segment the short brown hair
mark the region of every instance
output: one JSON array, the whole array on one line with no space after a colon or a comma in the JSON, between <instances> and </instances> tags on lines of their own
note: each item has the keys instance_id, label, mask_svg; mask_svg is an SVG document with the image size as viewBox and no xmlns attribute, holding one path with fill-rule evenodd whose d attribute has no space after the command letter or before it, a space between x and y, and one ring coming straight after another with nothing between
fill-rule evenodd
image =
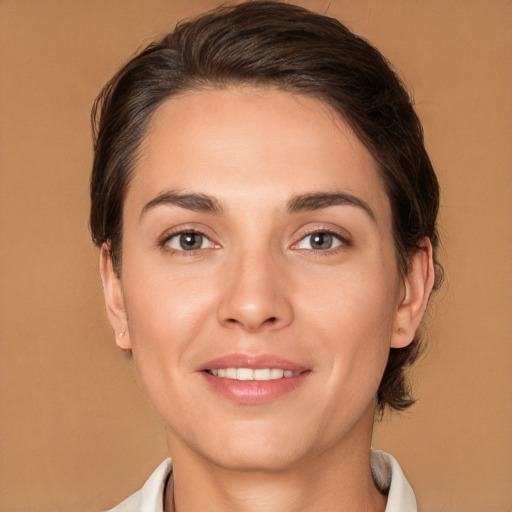
<instances>
[{"instance_id":1,"label":"short brown hair","mask_svg":"<svg viewBox=\"0 0 512 512\"><path fill-rule=\"evenodd\" d=\"M313 96L329 105L347 121L378 163L391 204L394 240L399 271L405 274L421 239L427 236L433 244L438 286L442 272L437 260L438 235L436 224L439 202L439 189L437 180L424 146L422 127L406 90L383 56L364 39L354 34L338 21L293 5L270 1L255 1L217 9L190 21L179 23L174 30L159 41L151 44L126 64L103 89L95 102L92 113L95 155L91 180L91 204L90 225L94 242L99 246L108 241L116 271L121 273L122 212L124 199L140 146L153 113L167 99L187 90L245 84L276 87L282 90ZM387 405L395 409L403 409L414 403L404 371L418 356L419 341L417 337L408 347L390 350L389 358L377 395L377 402L380 412Z\"/></svg>"}]
</instances>

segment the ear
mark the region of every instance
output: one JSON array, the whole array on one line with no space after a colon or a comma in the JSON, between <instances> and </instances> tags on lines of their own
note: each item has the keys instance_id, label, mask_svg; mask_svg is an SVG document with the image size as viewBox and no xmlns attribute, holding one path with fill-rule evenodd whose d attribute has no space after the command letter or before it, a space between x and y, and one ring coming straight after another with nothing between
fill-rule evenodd
<instances>
[{"instance_id":1,"label":"ear","mask_svg":"<svg viewBox=\"0 0 512 512\"><path fill-rule=\"evenodd\" d=\"M117 345L124 350L130 350L131 346L127 324L127 319L120 277L113 268L112 256L108 245L104 243L101 248L100 253L100 271L102 282L108 317L115 335Z\"/></svg>"},{"instance_id":2,"label":"ear","mask_svg":"<svg viewBox=\"0 0 512 512\"><path fill-rule=\"evenodd\" d=\"M428 238L424 238L419 242L419 247L413 255L410 264L407 274L403 279L403 284L401 292L401 299L395 314L391 344L391 348L403 348L409 345L413 340L417 330L425 312L430 294L432 290L434 282L434 271L432 245Z\"/></svg>"}]
</instances>

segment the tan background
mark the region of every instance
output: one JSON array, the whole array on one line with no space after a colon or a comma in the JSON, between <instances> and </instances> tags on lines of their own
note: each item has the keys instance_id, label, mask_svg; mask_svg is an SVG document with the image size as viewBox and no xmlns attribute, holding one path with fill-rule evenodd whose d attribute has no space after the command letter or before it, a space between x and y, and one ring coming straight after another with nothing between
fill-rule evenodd
<instances>
[{"instance_id":1,"label":"tan background","mask_svg":"<svg viewBox=\"0 0 512 512\"><path fill-rule=\"evenodd\" d=\"M163 428L141 393L129 360L116 350L106 318L97 270L97 256L88 235L88 176L92 160L88 111L101 86L130 54L157 35L172 28L176 20L215 5L217 1L155 0L0 0L0 393L0 511L5 512L97 511L111 506L135 490L166 454ZM512 50L512 3L507 0L312 0L299 3L337 17L378 46L403 74L414 95L425 128L427 145L443 187L441 223L447 280L436 301L435 318L429 321L429 352L413 374L420 402L405 414L386 419L377 429L374 446L389 450L399 459L415 490L423 512L503 512L512 510L512 394L511 389L512 331L511 298L512 280L512 142L511 62Z\"/></svg>"}]
</instances>

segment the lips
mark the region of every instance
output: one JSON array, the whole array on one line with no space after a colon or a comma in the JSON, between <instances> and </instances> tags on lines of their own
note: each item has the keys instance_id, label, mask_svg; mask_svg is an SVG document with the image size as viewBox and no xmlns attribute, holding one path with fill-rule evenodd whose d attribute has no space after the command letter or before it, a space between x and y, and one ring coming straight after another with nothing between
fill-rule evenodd
<instances>
[{"instance_id":1,"label":"lips","mask_svg":"<svg viewBox=\"0 0 512 512\"><path fill-rule=\"evenodd\" d=\"M242 404L260 404L274 400L298 388L310 373L310 369L301 365L277 356L267 355L230 354L207 362L200 369L201 374L211 390L229 400Z\"/></svg>"},{"instance_id":2,"label":"lips","mask_svg":"<svg viewBox=\"0 0 512 512\"><path fill-rule=\"evenodd\" d=\"M254 369L275 368L283 369L285 371L299 372L308 370L304 366L278 356L263 354L259 355L239 354L231 354L211 360L205 363L200 367L200 371L212 370L230 368L250 368Z\"/></svg>"}]
</instances>

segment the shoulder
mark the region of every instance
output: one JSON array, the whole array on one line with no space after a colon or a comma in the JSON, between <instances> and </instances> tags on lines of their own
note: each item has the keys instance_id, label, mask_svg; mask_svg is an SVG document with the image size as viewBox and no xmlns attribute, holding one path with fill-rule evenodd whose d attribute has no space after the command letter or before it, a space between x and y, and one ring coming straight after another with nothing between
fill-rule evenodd
<instances>
[{"instance_id":1,"label":"shoulder","mask_svg":"<svg viewBox=\"0 0 512 512\"><path fill-rule=\"evenodd\" d=\"M371 466L372 474L375 484L380 491L388 496L387 506L385 512L417 512L417 506L414 493L396 459L387 453L379 450L372 450L371 455Z\"/></svg>"},{"instance_id":2,"label":"shoulder","mask_svg":"<svg viewBox=\"0 0 512 512\"><path fill-rule=\"evenodd\" d=\"M115 507L105 512L163 512L164 493L166 484L172 471L172 464L171 459L166 459L156 469L147 480L142 488Z\"/></svg>"}]
</instances>

